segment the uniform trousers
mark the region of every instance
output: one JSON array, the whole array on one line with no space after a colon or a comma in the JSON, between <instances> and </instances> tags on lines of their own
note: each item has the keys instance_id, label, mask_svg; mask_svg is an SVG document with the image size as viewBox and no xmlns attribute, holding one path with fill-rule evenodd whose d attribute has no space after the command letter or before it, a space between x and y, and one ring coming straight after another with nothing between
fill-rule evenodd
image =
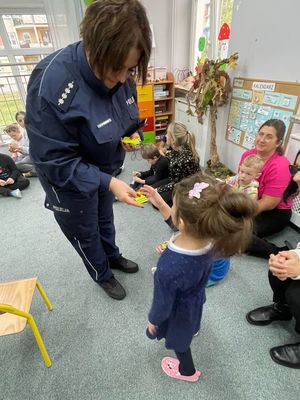
<instances>
[{"instance_id":1,"label":"uniform trousers","mask_svg":"<svg viewBox=\"0 0 300 400\"><path fill-rule=\"evenodd\" d=\"M120 255L119 250L115 243L115 232L113 210L114 195L109 190L98 190L90 200L69 198L70 212L66 212L54 211L54 216L62 231L80 256L87 270L94 281L99 282L106 281L113 275L109 265L109 259L118 258Z\"/></svg>"},{"instance_id":2,"label":"uniform trousers","mask_svg":"<svg viewBox=\"0 0 300 400\"><path fill-rule=\"evenodd\" d=\"M296 321L295 328L296 332L300 334L300 280L296 280L288 279L282 281L276 277L269 271L269 280L271 287L273 291L273 301L282 305L287 305L289 308Z\"/></svg>"}]
</instances>

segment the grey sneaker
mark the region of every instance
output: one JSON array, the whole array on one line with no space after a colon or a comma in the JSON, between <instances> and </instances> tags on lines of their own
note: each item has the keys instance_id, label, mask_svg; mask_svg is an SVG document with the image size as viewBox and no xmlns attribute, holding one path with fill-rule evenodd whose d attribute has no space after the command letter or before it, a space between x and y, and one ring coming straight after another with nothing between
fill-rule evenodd
<instances>
[{"instance_id":1,"label":"grey sneaker","mask_svg":"<svg viewBox=\"0 0 300 400\"><path fill-rule=\"evenodd\" d=\"M9 195L16 198L21 199L22 197L21 191L18 189L14 189L16 190L12 190Z\"/></svg>"}]
</instances>

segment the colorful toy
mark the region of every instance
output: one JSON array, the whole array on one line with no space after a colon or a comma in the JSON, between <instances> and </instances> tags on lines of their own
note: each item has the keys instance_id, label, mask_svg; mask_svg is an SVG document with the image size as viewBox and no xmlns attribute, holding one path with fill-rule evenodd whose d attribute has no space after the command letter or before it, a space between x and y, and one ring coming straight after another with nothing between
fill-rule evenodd
<instances>
[{"instance_id":1,"label":"colorful toy","mask_svg":"<svg viewBox=\"0 0 300 400\"><path fill-rule=\"evenodd\" d=\"M138 195L133 199L138 203L141 204L148 202L148 198L140 192L139 191L135 193Z\"/></svg>"},{"instance_id":2,"label":"colorful toy","mask_svg":"<svg viewBox=\"0 0 300 400\"><path fill-rule=\"evenodd\" d=\"M139 146L141 142L141 139L137 137L136 138L124 137L123 136L122 141L125 144L130 144L134 146Z\"/></svg>"},{"instance_id":3,"label":"colorful toy","mask_svg":"<svg viewBox=\"0 0 300 400\"><path fill-rule=\"evenodd\" d=\"M165 250L166 249L168 245L168 241L163 241L165 242L160 243L160 246L162 250Z\"/></svg>"}]
</instances>

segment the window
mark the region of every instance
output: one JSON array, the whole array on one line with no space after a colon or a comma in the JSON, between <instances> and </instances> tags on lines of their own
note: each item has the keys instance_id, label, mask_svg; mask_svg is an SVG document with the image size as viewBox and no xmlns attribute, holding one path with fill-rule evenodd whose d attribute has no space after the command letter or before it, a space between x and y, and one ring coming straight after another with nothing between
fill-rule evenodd
<instances>
[{"instance_id":1,"label":"window","mask_svg":"<svg viewBox=\"0 0 300 400\"><path fill-rule=\"evenodd\" d=\"M25 109L25 103L27 86L30 75L36 64L44 57L52 52L52 45L48 22L45 14L30 12L27 9L26 14L5 12L6 14L0 14L0 136L4 126L13 122L17 111Z\"/></svg>"},{"instance_id":2,"label":"window","mask_svg":"<svg viewBox=\"0 0 300 400\"><path fill-rule=\"evenodd\" d=\"M11 46L14 48L34 48L47 47L52 48L53 46L51 41L51 37L49 33L49 28L47 20L46 15L38 14L22 14L16 15L10 14L2 15L2 16L6 32L9 38Z\"/></svg>"}]
</instances>

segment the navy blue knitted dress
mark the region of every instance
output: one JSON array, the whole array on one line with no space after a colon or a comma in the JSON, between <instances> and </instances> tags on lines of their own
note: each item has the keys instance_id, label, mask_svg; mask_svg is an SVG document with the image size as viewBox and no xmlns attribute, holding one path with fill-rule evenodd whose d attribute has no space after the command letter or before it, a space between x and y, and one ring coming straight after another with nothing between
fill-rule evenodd
<instances>
[{"instance_id":1,"label":"navy blue knitted dress","mask_svg":"<svg viewBox=\"0 0 300 400\"><path fill-rule=\"evenodd\" d=\"M184 352L188 350L192 341L193 336L200 328L203 305L205 301L205 289L213 262L210 252L211 245L201 249L192 251L179 248L173 242L174 238L179 234L175 234L171 239L166 250L162 254L158 262L157 269L154 276L154 289L153 300L149 315L149 321L153 324L158 326L157 339L165 338L165 344L166 348L171 349L177 352Z\"/></svg>"}]
</instances>

